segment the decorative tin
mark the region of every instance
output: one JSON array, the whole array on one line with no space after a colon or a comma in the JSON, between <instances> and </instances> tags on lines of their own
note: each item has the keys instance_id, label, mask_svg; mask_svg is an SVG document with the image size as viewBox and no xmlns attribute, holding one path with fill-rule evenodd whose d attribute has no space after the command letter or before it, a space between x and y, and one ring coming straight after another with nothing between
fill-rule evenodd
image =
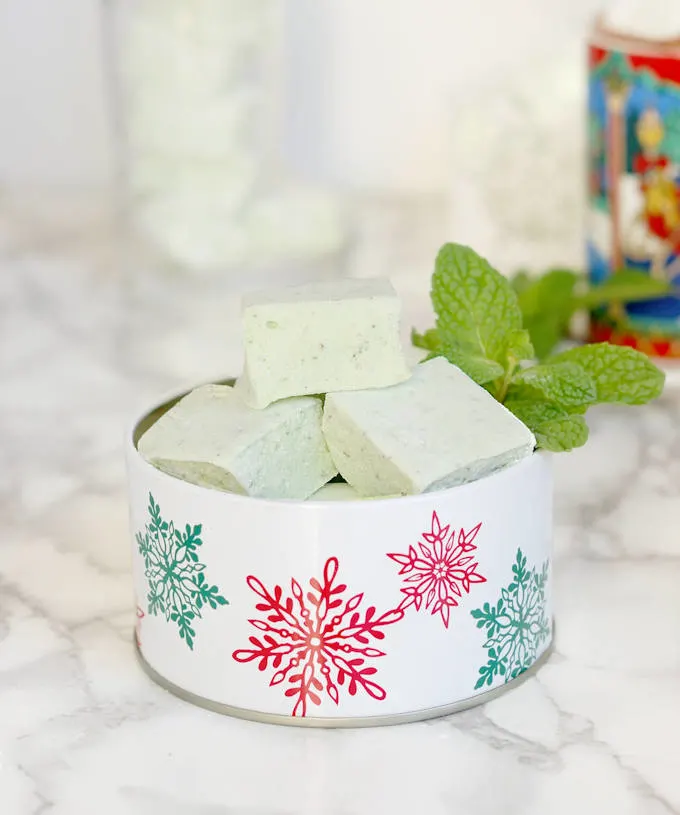
<instances>
[{"instance_id":1,"label":"decorative tin","mask_svg":"<svg viewBox=\"0 0 680 815\"><path fill-rule=\"evenodd\" d=\"M226 713L273 722L319 726L356 726L414 720L445 714L486 700L538 664L552 640L551 568L552 480L548 456L539 453L515 466L473 483L435 493L383 500L328 502L270 501L201 488L166 475L143 461L134 444L145 427L168 407L168 403L142 419L130 436L128 455L135 591L137 596L136 643L144 667L156 681L189 701Z\"/></svg>"},{"instance_id":2,"label":"decorative tin","mask_svg":"<svg viewBox=\"0 0 680 815\"><path fill-rule=\"evenodd\" d=\"M612 32L600 22L596 25L589 48L589 186L588 261L591 280L597 283L624 268L641 269L658 278L680 283L680 40L656 41ZM668 296L649 301L614 307L594 314L591 327L592 339L634 346L652 355L680 357L680 297Z\"/></svg>"}]
</instances>

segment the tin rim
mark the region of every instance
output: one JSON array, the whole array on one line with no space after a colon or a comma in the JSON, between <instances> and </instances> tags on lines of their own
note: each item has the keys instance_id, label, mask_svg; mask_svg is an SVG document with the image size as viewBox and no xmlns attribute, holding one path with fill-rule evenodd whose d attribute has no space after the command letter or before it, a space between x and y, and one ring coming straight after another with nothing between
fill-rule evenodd
<instances>
[{"instance_id":1,"label":"tin rim","mask_svg":"<svg viewBox=\"0 0 680 815\"><path fill-rule=\"evenodd\" d=\"M193 693L172 682L156 671L143 656L134 636L133 643L138 661L147 676L157 685L185 702L221 715L261 723L297 727L335 729L365 728L414 723L449 716L492 701L510 690L514 689L533 676L547 662L553 651L554 645L554 627L553 635L548 646L533 664L520 675L500 686L476 695L450 704L404 713L381 716L357 717L296 717L279 714L271 714L233 706L211 700Z\"/></svg>"},{"instance_id":2,"label":"tin rim","mask_svg":"<svg viewBox=\"0 0 680 815\"><path fill-rule=\"evenodd\" d=\"M191 387L165 395L162 401L155 401L152 406L137 412L137 418L128 426L125 439L126 454L129 462L133 460L139 465L159 477L181 485L188 495L192 492L204 493L208 492L227 505L234 502L258 503L261 507L274 506L294 506L310 512L317 512L329 505L337 506L339 502L265 498L243 495L197 485L172 476L156 468L142 457L137 448L137 444L142 434L178 401L191 391ZM370 500L347 500L342 503L364 510L376 505L426 502L434 496L445 496L455 493L459 496L482 485L493 481L510 477L537 465L537 459L548 465L546 477L552 479L552 452L534 449L531 454L513 464L501 468L475 480L437 491L407 495L378 497ZM236 380L232 378L215 381L215 384L230 385Z\"/></svg>"}]
</instances>

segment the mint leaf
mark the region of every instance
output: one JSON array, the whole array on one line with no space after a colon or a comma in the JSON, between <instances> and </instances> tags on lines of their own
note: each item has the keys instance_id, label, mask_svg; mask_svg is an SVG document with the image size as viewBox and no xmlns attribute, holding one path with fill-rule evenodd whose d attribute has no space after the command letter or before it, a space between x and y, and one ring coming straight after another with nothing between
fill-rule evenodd
<instances>
[{"instance_id":1,"label":"mint leaf","mask_svg":"<svg viewBox=\"0 0 680 815\"><path fill-rule=\"evenodd\" d=\"M578 363L566 361L533 366L522 370L513 377L513 386L524 386L536 391L544 398L564 406L593 404L597 398L597 388L591 376Z\"/></svg>"},{"instance_id":2,"label":"mint leaf","mask_svg":"<svg viewBox=\"0 0 680 815\"><path fill-rule=\"evenodd\" d=\"M555 452L564 452L586 444L588 437L588 427L581 415L571 415L558 404L545 400L537 400L526 398L509 397L505 404L534 434L539 448Z\"/></svg>"},{"instance_id":3,"label":"mint leaf","mask_svg":"<svg viewBox=\"0 0 680 815\"><path fill-rule=\"evenodd\" d=\"M484 259L468 247L450 243L441 248L437 257L432 282L432 301L437 317L437 329L442 340L448 345L459 348L472 355L492 360L505 365L508 333L522 327L522 318L516 295L509 282Z\"/></svg>"},{"instance_id":4,"label":"mint leaf","mask_svg":"<svg viewBox=\"0 0 680 815\"><path fill-rule=\"evenodd\" d=\"M537 399L522 395L510 395L504 405L531 430L535 432L540 425L546 422L568 417L568 413L565 409L554 403L547 400Z\"/></svg>"},{"instance_id":5,"label":"mint leaf","mask_svg":"<svg viewBox=\"0 0 680 815\"><path fill-rule=\"evenodd\" d=\"M411 344L415 347L430 351L436 351L441 349L442 344L438 333L436 329L429 329L423 334L418 333L415 329L412 329L411 334Z\"/></svg>"},{"instance_id":6,"label":"mint leaf","mask_svg":"<svg viewBox=\"0 0 680 815\"><path fill-rule=\"evenodd\" d=\"M519 296L533 284L532 278L529 273L524 270L520 270L515 272L510 279L510 283L513 289L517 294Z\"/></svg>"},{"instance_id":7,"label":"mint leaf","mask_svg":"<svg viewBox=\"0 0 680 815\"><path fill-rule=\"evenodd\" d=\"M508 333L506 340L506 355L516 361L531 360L535 359L535 353L528 330L523 329L514 329Z\"/></svg>"},{"instance_id":8,"label":"mint leaf","mask_svg":"<svg viewBox=\"0 0 680 815\"><path fill-rule=\"evenodd\" d=\"M570 270L554 269L536 278L530 278L524 271L513 276L512 285L517 293L525 327L529 331L538 359L543 360L568 333L570 320L575 312L582 309L590 310L616 302L626 303L659 297L673 293L674 287L670 283L651 278L646 272L633 269L620 270L599 284L588 286L583 275Z\"/></svg>"},{"instance_id":9,"label":"mint leaf","mask_svg":"<svg viewBox=\"0 0 680 815\"><path fill-rule=\"evenodd\" d=\"M548 312L561 315L563 319L568 319L573 309L571 302L574 290L581 276L576 272L569 270L555 269L549 271L522 287L519 293L519 304L525 318Z\"/></svg>"},{"instance_id":10,"label":"mint leaf","mask_svg":"<svg viewBox=\"0 0 680 815\"><path fill-rule=\"evenodd\" d=\"M596 398L597 402L611 402L635 405L644 404L658 397L663 391L665 376L644 354L629 347L612 345L608 343L600 343L573 348L550 358L548 364L574 362L581 366L593 379L597 391Z\"/></svg>"},{"instance_id":11,"label":"mint leaf","mask_svg":"<svg viewBox=\"0 0 680 815\"><path fill-rule=\"evenodd\" d=\"M468 352L456 346L442 342L436 329L429 329L423 334L418 333L415 329L412 329L411 336L412 343L415 347L430 351L424 362L437 356L443 356L458 367L478 384L484 385L504 375L504 368L498 363Z\"/></svg>"},{"instance_id":12,"label":"mint leaf","mask_svg":"<svg viewBox=\"0 0 680 815\"><path fill-rule=\"evenodd\" d=\"M535 433L538 447L553 452L567 452L583 445L588 441L589 429L583 417L579 415L572 415L565 418L555 420L544 423Z\"/></svg>"},{"instance_id":13,"label":"mint leaf","mask_svg":"<svg viewBox=\"0 0 680 815\"><path fill-rule=\"evenodd\" d=\"M478 384L483 385L501 377L504 372L503 367L498 363L480 356L472 354L456 346L442 342L436 329L429 329L423 335L413 329L411 333L412 344L416 347L430 351L425 361L437 356L443 356L458 367Z\"/></svg>"},{"instance_id":14,"label":"mint leaf","mask_svg":"<svg viewBox=\"0 0 680 815\"><path fill-rule=\"evenodd\" d=\"M530 334L535 350L536 358L542 361L551 353L568 332L568 320L564 320L559 315L548 313L543 315L525 318L525 324Z\"/></svg>"},{"instance_id":15,"label":"mint leaf","mask_svg":"<svg viewBox=\"0 0 680 815\"><path fill-rule=\"evenodd\" d=\"M536 357L542 361L568 332L569 323L575 309L573 293L580 276L574 271L556 269L528 282L523 281L517 293L525 327L529 332L535 351Z\"/></svg>"},{"instance_id":16,"label":"mint leaf","mask_svg":"<svg viewBox=\"0 0 680 815\"><path fill-rule=\"evenodd\" d=\"M445 344L441 351L432 353L430 357L442 355L459 368L479 385L484 385L504 375L504 368L497 362L464 351L457 347Z\"/></svg>"},{"instance_id":17,"label":"mint leaf","mask_svg":"<svg viewBox=\"0 0 680 815\"><path fill-rule=\"evenodd\" d=\"M673 286L669 282L652 278L645 272L633 269L624 269L612 275L599 284L593 286L575 298L575 308L591 309L606 305L614 301L627 302L640 301L664 296L673 292Z\"/></svg>"}]
</instances>

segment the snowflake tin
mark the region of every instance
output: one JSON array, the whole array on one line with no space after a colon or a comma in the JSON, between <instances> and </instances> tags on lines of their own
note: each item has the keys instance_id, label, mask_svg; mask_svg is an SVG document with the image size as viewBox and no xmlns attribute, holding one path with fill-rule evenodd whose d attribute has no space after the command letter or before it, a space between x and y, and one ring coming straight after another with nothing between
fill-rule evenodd
<instances>
[{"instance_id":1,"label":"snowflake tin","mask_svg":"<svg viewBox=\"0 0 680 815\"><path fill-rule=\"evenodd\" d=\"M152 467L137 453L136 442L145 428L177 400L171 400L143 416L130 434L127 449L133 541L133 568L137 608L134 640L143 667L156 682L186 700L223 713L274 723L350 727L400 723L445 715L485 701L520 680L546 657L552 640L551 566L552 514L552 477L548 455L536 454L514 466L472 483L423 495L364 501L271 501L189 485Z\"/></svg>"}]
</instances>

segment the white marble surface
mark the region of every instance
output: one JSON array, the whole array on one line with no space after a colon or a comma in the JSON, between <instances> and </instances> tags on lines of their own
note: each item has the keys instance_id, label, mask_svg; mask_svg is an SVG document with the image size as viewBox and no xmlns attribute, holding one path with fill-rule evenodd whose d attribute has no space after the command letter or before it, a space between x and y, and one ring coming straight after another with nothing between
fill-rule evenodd
<instances>
[{"instance_id":1,"label":"white marble surface","mask_svg":"<svg viewBox=\"0 0 680 815\"><path fill-rule=\"evenodd\" d=\"M671 392L657 404L637 411L605 410L593 415L589 447L557 460L556 538L557 643L555 653L534 679L488 705L442 720L385 729L323 732L274 727L227 719L184 704L150 683L135 663L131 643L133 618L121 427L131 406L186 380L231 372L238 363L234 301L213 286L159 280L141 264L113 251L109 233L91 209L38 198L40 207L0 199L0 715L0 812L4 815L259 815L413 813L471 815L549 815L601 813L660 815L680 812L680 453L680 398ZM443 233L433 211L367 207L357 245L346 259L353 274L390 273L407 300L407 320L424 319L430 260Z\"/></svg>"}]
</instances>

